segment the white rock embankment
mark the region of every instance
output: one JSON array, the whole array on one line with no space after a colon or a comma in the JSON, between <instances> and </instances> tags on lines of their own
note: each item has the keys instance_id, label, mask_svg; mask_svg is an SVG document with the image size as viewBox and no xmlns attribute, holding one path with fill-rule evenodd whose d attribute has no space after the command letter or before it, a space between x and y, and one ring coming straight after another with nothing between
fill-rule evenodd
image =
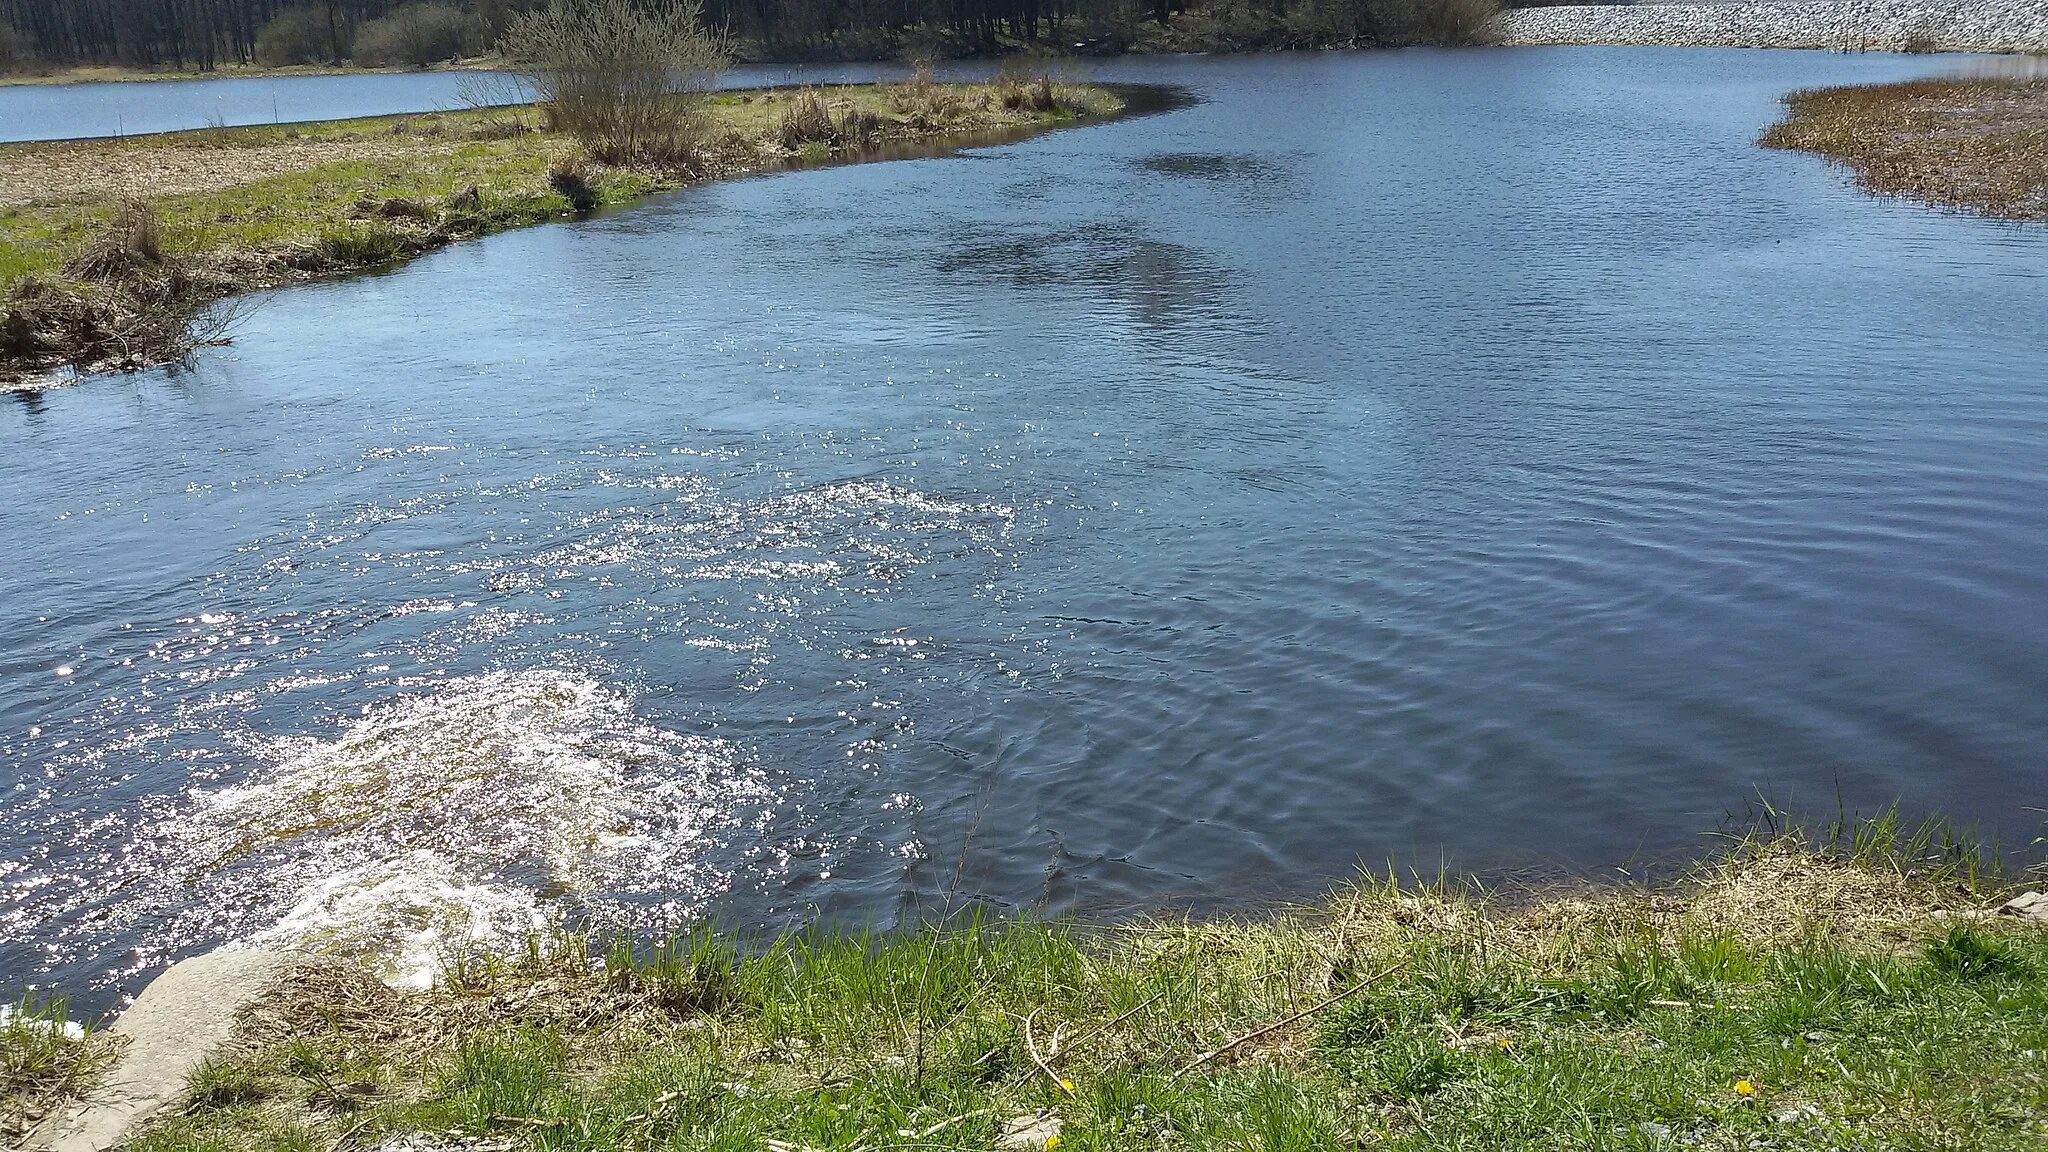
<instances>
[{"instance_id":1,"label":"white rock embankment","mask_svg":"<svg viewBox=\"0 0 2048 1152\"><path fill-rule=\"evenodd\" d=\"M1502 42L1512 45L1648 45L1814 49L1842 51L1936 51L2002 53L2048 52L2048 0L1788 0L1759 3L1587 5L1516 9L1501 19Z\"/></svg>"}]
</instances>

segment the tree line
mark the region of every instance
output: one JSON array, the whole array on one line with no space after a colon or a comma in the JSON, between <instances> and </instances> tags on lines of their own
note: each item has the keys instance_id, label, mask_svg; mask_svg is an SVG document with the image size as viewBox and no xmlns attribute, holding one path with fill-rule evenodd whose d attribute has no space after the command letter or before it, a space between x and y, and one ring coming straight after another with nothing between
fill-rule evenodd
<instances>
[{"instance_id":1,"label":"tree line","mask_svg":"<svg viewBox=\"0 0 2048 1152\"><path fill-rule=\"evenodd\" d=\"M1348 46L1377 44L1462 42L1475 36L1497 0L703 0L702 20L739 58L766 60L941 58L1019 51L1051 53ZM0 69L97 65L208 70L227 64L426 64L493 51L520 14L546 6L549 0L0 0Z\"/></svg>"}]
</instances>

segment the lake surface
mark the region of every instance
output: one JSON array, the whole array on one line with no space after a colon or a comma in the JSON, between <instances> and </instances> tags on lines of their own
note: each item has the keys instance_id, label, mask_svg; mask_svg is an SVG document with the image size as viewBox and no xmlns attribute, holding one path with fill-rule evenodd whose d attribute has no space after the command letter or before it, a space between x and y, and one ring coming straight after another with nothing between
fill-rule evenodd
<instances>
[{"instance_id":1,"label":"lake surface","mask_svg":"<svg viewBox=\"0 0 2048 1152\"><path fill-rule=\"evenodd\" d=\"M2035 832L2048 704L2048 233L1865 198L1817 160L1751 146L1786 89L1931 72L1928 58L1670 49L1530 49L1124 61L1105 74L1185 87L1196 105L952 157L813 170L704 187L613 216L464 243L392 274L277 293L194 366L0 401L0 759L0 976L61 983L99 1005L174 957L230 940L307 940L380 950L411 971L462 936L504 936L564 914L601 925L893 923L968 897L1060 914L1310 893L1362 863L1607 870L1686 850L1755 795L1825 819L1836 806L1945 811L2024 845Z\"/></svg>"},{"instance_id":2,"label":"lake surface","mask_svg":"<svg viewBox=\"0 0 2048 1152\"><path fill-rule=\"evenodd\" d=\"M531 92L514 76L499 72L443 71L256 78L191 79L48 85L0 85L0 142L124 136L170 131L452 110L482 104L517 103L531 99ZM891 65L829 64L825 65L764 65L735 68L721 79L724 87L743 88L809 83L854 83L898 76L908 69Z\"/></svg>"}]
</instances>

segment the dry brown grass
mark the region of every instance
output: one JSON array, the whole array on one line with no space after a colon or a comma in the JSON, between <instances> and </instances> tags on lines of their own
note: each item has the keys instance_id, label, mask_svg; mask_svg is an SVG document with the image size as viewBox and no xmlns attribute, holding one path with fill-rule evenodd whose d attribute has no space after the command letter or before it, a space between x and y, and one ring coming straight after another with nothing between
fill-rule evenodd
<instances>
[{"instance_id":1,"label":"dry brown grass","mask_svg":"<svg viewBox=\"0 0 2048 1152\"><path fill-rule=\"evenodd\" d=\"M1785 99L1791 115L1762 135L1763 146L1812 152L1851 169L1860 188L1875 194L1902 197L1953 210L2014 220L2048 220L2048 79L1945 78L1883 85L1819 89L1795 93Z\"/></svg>"}]
</instances>

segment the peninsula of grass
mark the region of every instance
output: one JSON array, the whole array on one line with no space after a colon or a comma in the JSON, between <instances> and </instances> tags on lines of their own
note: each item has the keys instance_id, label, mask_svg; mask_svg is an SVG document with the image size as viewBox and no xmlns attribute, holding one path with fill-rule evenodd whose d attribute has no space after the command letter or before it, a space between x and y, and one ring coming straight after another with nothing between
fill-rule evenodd
<instances>
[{"instance_id":1,"label":"peninsula of grass","mask_svg":"<svg viewBox=\"0 0 2048 1152\"><path fill-rule=\"evenodd\" d=\"M693 183L796 164L887 157L902 151L990 141L1115 114L1123 101L1109 89L1063 85L1043 78L954 85L921 78L898 84L720 93L706 98L701 145L680 163L603 165L585 158L571 137L544 129L542 109L520 107L278 126L215 129L122 139L0 145L0 382L67 367L88 370L140 367L172 359L208 334L187 332L186 321L208 303L237 293L386 266L456 240L596 210Z\"/></svg>"},{"instance_id":2,"label":"peninsula of grass","mask_svg":"<svg viewBox=\"0 0 2048 1152\"><path fill-rule=\"evenodd\" d=\"M477 1148L559 1150L1238 1149L1284 1152L1348 1149L2037 1149L2048 1144L2048 928L1990 911L2005 894L1974 868L1979 856L1882 820L1833 847L1794 835L1747 840L1661 890L1620 887L1547 893L1364 879L1312 905L1239 920L1165 918L1096 929L1013 921L978 921L898 935L807 934L752 944L707 932L647 946L560 943L516 957L464 956L433 991L395 991L347 963L308 960L240 1019L236 1047L195 1075L185 1106L132 1141L133 1152Z\"/></svg>"},{"instance_id":3,"label":"peninsula of grass","mask_svg":"<svg viewBox=\"0 0 2048 1152\"><path fill-rule=\"evenodd\" d=\"M1942 78L1879 85L1826 88L1797 92L1787 97L1788 118L1766 130L1760 142L1767 147L1813 152L1847 168L1864 191L1978 215L2024 221L2048 220L2048 79Z\"/></svg>"}]
</instances>

